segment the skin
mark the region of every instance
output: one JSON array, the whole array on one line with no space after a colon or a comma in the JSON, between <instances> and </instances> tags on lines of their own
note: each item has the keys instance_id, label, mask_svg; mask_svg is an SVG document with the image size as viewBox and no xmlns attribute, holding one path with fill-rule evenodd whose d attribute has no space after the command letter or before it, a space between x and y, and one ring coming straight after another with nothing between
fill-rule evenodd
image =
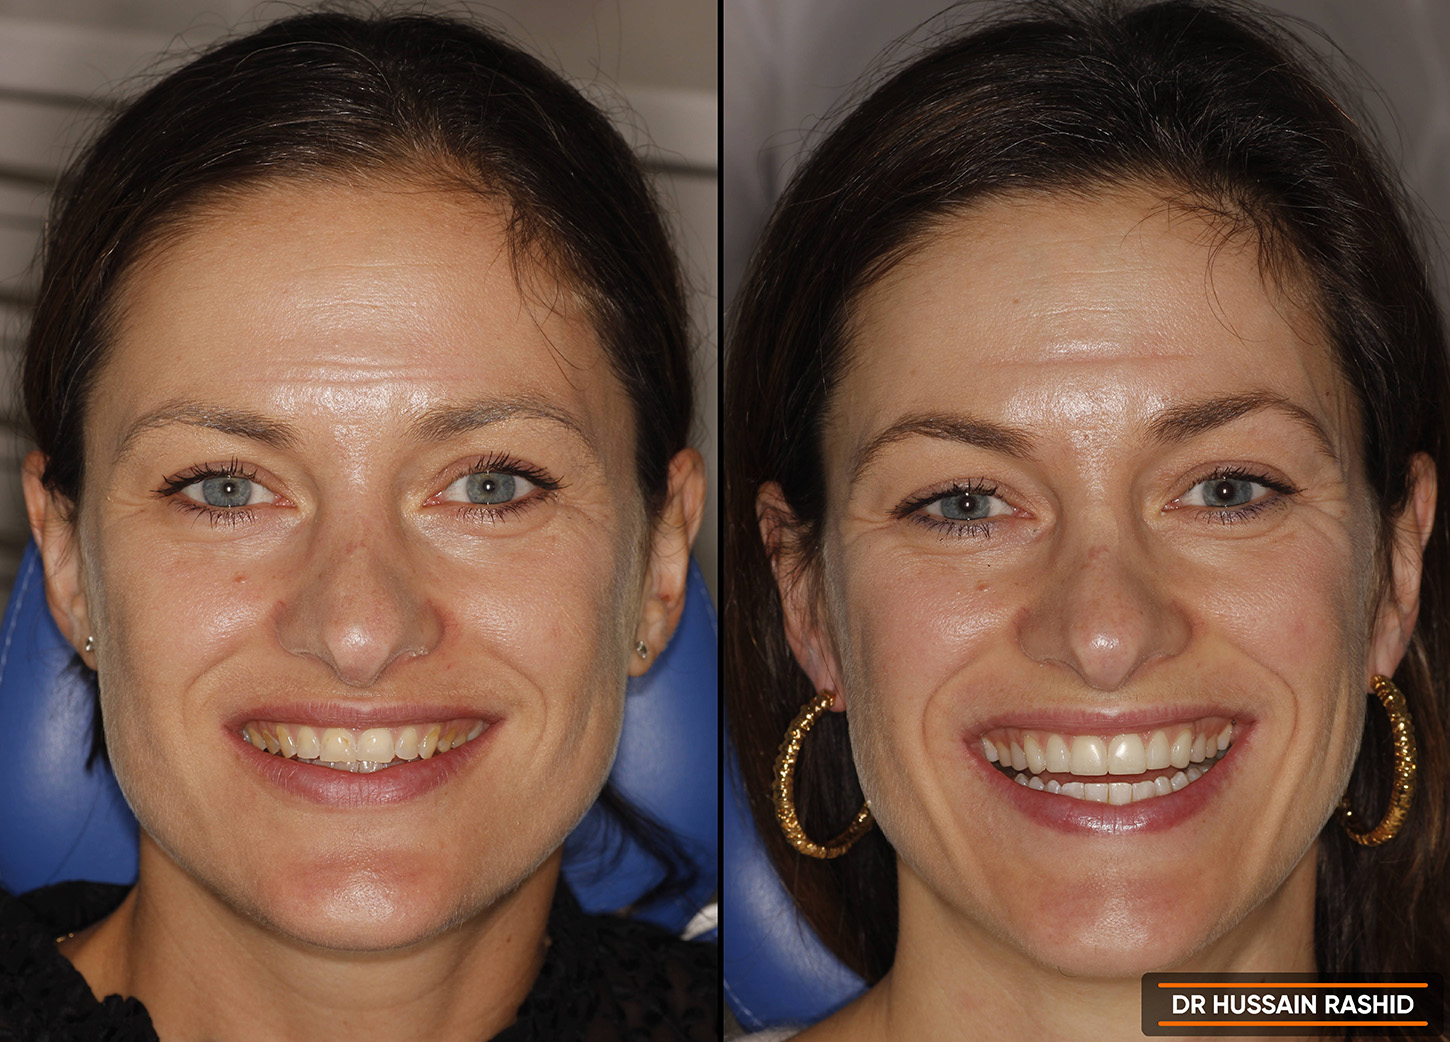
<instances>
[{"instance_id":1,"label":"skin","mask_svg":"<svg viewBox=\"0 0 1450 1042\"><path fill-rule=\"evenodd\" d=\"M97 381L85 427L86 479L77 511L41 488L39 455L27 461L26 494L55 619L78 650L94 634L106 737L116 775L142 826L139 882L118 911L62 947L97 993L139 996L165 1039L298 1039L333 1033L425 1039L485 1038L508 1024L541 965L561 842L596 797L615 756L627 676L645 672L676 626L703 499L703 463L692 449L672 460L668 499L659 518L649 519L633 472L634 415L589 323L554 279L527 263L516 279L500 216L476 197L393 184L341 186L285 184L252 190L208 212L129 273L115 347ZM363 706L399 702L474 706L498 716L485 752L440 788L394 806L345 809L308 804L264 780L227 747L226 719L259 703L294 699ZM254 505L217 518L198 511L199 489L159 492L172 477L236 461L261 490ZM531 475L505 510L470 505L458 480L481 470ZM487 420L425 437L415 423L431 411L488 402ZM220 423L221 410L244 410L291 433L286 443Z\"/></svg>"},{"instance_id":2,"label":"skin","mask_svg":"<svg viewBox=\"0 0 1450 1042\"><path fill-rule=\"evenodd\" d=\"M1024 1037L1120 1038L1139 1024L1139 975L1150 970L1312 970L1316 838L1343 792L1357 752L1370 676L1394 673L1416 620L1421 556L1435 508L1435 475L1427 457L1416 457L1412 503L1393 526L1393 577L1381 588L1375 579L1376 513L1363 471L1352 393L1337 372L1322 331L1294 293L1265 278L1255 245L1136 188L1092 197L1004 197L945 224L856 302L852 362L832 396L823 443L829 494L820 556L800 582L782 581L789 639L803 670L847 712L858 774L879 825L899 854L900 932L895 967L880 984L802 1039ZM1005 713L1154 710L1167 719L1205 702L1254 723L1229 780L1200 812L1164 831L1123 835L1054 832L1000 798L963 737ZM1182 404L1254 392L1275 396L1310 416L1328 438L1323 445L1290 410L1269 405L1168 441L1152 435L1154 421ZM1012 428L1028 440L1022 452L917 429L861 452L903 417L962 416ZM1234 514L1206 502L1202 483L1225 466L1298 489L1290 495L1255 482L1252 512ZM791 518L777 488L765 486L759 501L763 534L781 579L792 575ZM942 495L971 481L994 498L989 527L943 527Z\"/></svg>"}]
</instances>

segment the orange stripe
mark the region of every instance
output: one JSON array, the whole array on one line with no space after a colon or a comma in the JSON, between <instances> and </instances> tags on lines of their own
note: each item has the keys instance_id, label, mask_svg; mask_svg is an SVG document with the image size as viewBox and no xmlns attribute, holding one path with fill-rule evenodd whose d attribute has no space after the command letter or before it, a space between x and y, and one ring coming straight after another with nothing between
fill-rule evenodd
<instances>
[{"instance_id":1,"label":"orange stripe","mask_svg":"<svg viewBox=\"0 0 1450 1042\"><path fill-rule=\"evenodd\" d=\"M1272 990L1280 988L1353 988L1357 987L1378 988L1427 988L1429 983L1419 982L1397 982L1381 983L1359 982L1329 982L1319 983L1271 982L1245 983L1211 982L1173 983L1157 982L1157 988L1218 988L1245 987Z\"/></svg>"},{"instance_id":2,"label":"orange stripe","mask_svg":"<svg viewBox=\"0 0 1450 1042\"><path fill-rule=\"evenodd\" d=\"M1267 1020L1247 1020L1243 1021L1158 1021L1156 1026L1407 1026L1428 1026L1428 1021L1385 1021L1381 1022L1353 1020L1349 1021L1289 1021Z\"/></svg>"}]
</instances>

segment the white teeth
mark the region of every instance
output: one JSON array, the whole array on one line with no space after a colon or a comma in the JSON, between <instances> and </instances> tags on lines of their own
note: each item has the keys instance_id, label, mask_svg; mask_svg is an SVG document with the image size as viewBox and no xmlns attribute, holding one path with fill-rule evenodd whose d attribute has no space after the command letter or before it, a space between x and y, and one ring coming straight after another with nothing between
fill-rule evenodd
<instances>
[{"instance_id":1,"label":"white teeth","mask_svg":"<svg viewBox=\"0 0 1450 1042\"><path fill-rule=\"evenodd\" d=\"M1061 783L1056 779L1050 779L1045 786L1045 790L1054 794L1058 794L1062 787Z\"/></svg>"},{"instance_id":2,"label":"white teeth","mask_svg":"<svg viewBox=\"0 0 1450 1042\"><path fill-rule=\"evenodd\" d=\"M981 739L984 755L989 763L995 763L999 762L999 757L995 745L984 737ZM414 736L415 749L416 747L416 733Z\"/></svg>"},{"instance_id":3,"label":"white teeth","mask_svg":"<svg viewBox=\"0 0 1450 1042\"><path fill-rule=\"evenodd\" d=\"M1013 742L1010 747L1011 757L1010 762L1013 769L1019 771L1027 769L1027 763L1024 751L1017 742Z\"/></svg>"},{"instance_id":4,"label":"white teeth","mask_svg":"<svg viewBox=\"0 0 1450 1042\"><path fill-rule=\"evenodd\" d=\"M1170 764L1170 744L1165 730L1160 729L1152 731L1145 753L1145 770L1155 770L1167 768Z\"/></svg>"},{"instance_id":5,"label":"white teeth","mask_svg":"<svg viewBox=\"0 0 1450 1042\"><path fill-rule=\"evenodd\" d=\"M1173 740L1170 753L1170 765L1179 768L1186 768L1190 762L1193 734L1192 730L1188 728L1182 728Z\"/></svg>"},{"instance_id":6,"label":"white teeth","mask_svg":"<svg viewBox=\"0 0 1450 1042\"><path fill-rule=\"evenodd\" d=\"M1110 775L1134 775L1143 773L1146 769L1146 756L1143 743L1138 734L1115 735L1110 741L1107 751L1107 770Z\"/></svg>"},{"instance_id":7,"label":"white teeth","mask_svg":"<svg viewBox=\"0 0 1450 1042\"><path fill-rule=\"evenodd\" d=\"M276 724L274 730L282 755L287 758L292 758L296 756L297 746L285 724Z\"/></svg>"},{"instance_id":8,"label":"white teeth","mask_svg":"<svg viewBox=\"0 0 1450 1042\"><path fill-rule=\"evenodd\" d=\"M1189 782L1197 781L1204 773L1198 766L1191 766L1187 771L1187 777Z\"/></svg>"},{"instance_id":9,"label":"white teeth","mask_svg":"<svg viewBox=\"0 0 1450 1042\"><path fill-rule=\"evenodd\" d=\"M1072 782L1064 783L1059 790L1060 794L1071 798L1084 799L1084 783L1076 781Z\"/></svg>"},{"instance_id":10,"label":"white teeth","mask_svg":"<svg viewBox=\"0 0 1450 1042\"><path fill-rule=\"evenodd\" d=\"M1188 785L1190 780L1183 771L1178 771L1170 778L1170 785L1173 791L1178 791Z\"/></svg>"},{"instance_id":11,"label":"white teeth","mask_svg":"<svg viewBox=\"0 0 1450 1042\"><path fill-rule=\"evenodd\" d=\"M1132 796L1134 801L1141 800L1158 795L1154 782L1145 780L1133 784L1132 789Z\"/></svg>"},{"instance_id":12,"label":"white teeth","mask_svg":"<svg viewBox=\"0 0 1450 1042\"><path fill-rule=\"evenodd\" d=\"M1154 780L1153 784L1158 795L1166 795L1173 791L1172 787L1169 780L1166 776L1160 776Z\"/></svg>"},{"instance_id":13,"label":"white teeth","mask_svg":"<svg viewBox=\"0 0 1450 1042\"><path fill-rule=\"evenodd\" d=\"M391 730L384 728L373 728L366 731L359 737L357 745L357 756L358 760L380 763L389 763L394 758L394 740Z\"/></svg>"},{"instance_id":14,"label":"white teeth","mask_svg":"<svg viewBox=\"0 0 1450 1042\"><path fill-rule=\"evenodd\" d=\"M1083 798L1090 802L1106 803L1108 799L1108 783L1084 783L1084 789Z\"/></svg>"},{"instance_id":15,"label":"white teeth","mask_svg":"<svg viewBox=\"0 0 1450 1042\"><path fill-rule=\"evenodd\" d=\"M470 741L481 735L486 726L481 720L474 724L465 737L463 741ZM1219 747L1226 748L1226 744Z\"/></svg>"},{"instance_id":16,"label":"white teeth","mask_svg":"<svg viewBox=\"0 0 1450 1042\"><path fill-rule=\"evenodd\" d=\"M1013 779L1016 783L1034 790L1081 800L1119 806L1167 795L1177 791L1198 780L1214 766L1218 759L1212 759L1200 765L1191 765L1186 771L1180 770L1170 776L1162 775L1150 780L1101 782L1061 781L1054 777L1044 781L1041 777L1021 772L1014 772Z\"/></svg>"},{"instance_id":17,"label":"white teeth","mask_svg":"<svg viewBox=\"0 0 1450 1042\"><path fill-rule=\"evenodd\" d=\"M1040 777L1034 776L1027 783L1028 787L1035 790L1040 791L1045 790L1045 785Z\"/></svg>"},{"instance_id":18,"label":"white teeth","mask_svg":"<svg viewBox=\"0 0 1450 1042\"><path fill-rule=\"evenodd\" d=\"M356 773L370 773L404 762L432 756L458 747L480 736L489 727L484 720L460 719L441 723L406 726L396 731L385 727L370 728L360 731L339 727L316 728L305 725L252 721L243 726L242 737L250 744L271 754ZM984 739L984 747L991 747L990 741Z\"/></svg>"},{"instance_id":19,"label":"white teeth","mask_svg":"<svg viewBox=\"0 0 1450 1042\"><path fill-rule=\"evenodd\" d=\"M395 743L394 755L400 759L410 761L418 758L418 737L416 727L408 726L401 731Z\"/></svg>"},{"instance_id":20,"label":"white teeth","mask_svg":"<svg viewBox=\"0 0 1450 1042\"><path fill-rule=\"evenodd\" d=\"M1221 752L1227 750L1231 742L1233 730L1233 724L1227 724L1217 737L1217 749Z\"/></svg>"},{"instance_id":21,"label":"white teeth","mask_svg":"<svg viewBox=\"0 0 1450 1042\"><path fill-rule=\"evenodd\" d=\"M1015 777L1016 784L1017 783L1024 786L1028 785L1028 779L1026 775L1019 772Z\"/></svg>"},{"instance_id":22,"label":"white teeth","mask_svg":"<svg viewBox=\"0 0 1450 1042\"><path fill-rule=\"evenodd\" d=\"M1044 752L1035 738L1031 735L1025 735L1023 742L1023 749L1027 768L1035 774L1039 774L1046 770L1046 761Z\"/></svg>"},{"instance_id":23,"label":"white teeth","mask_svg":"<svg viewBox=\"0 0 1450 1042\"><path fill-rule=\"evenodd\" d=\"M1074 736L1071 747L1071 773L1078 776L1098 776L1107 774L1107 753L1106 744L1102 739L1095 736Z\"/></svg>"},{"instance_id":24,"label":"white teeth","mask_svg":"<svg viewBox=\"0 0 1450 1042\"><path fill-rule=\"evenodd\" d=\"M1190 760L1195 763L1202 762L1205 757L1206 751L1206 739L1204 735L1198 734L1194 739L1190 749Z\"/></svg>"},{"instance_id":25,"label":"white teeth","mask_svg":"<svg viewBox=\"0 0 1450 1042\"><path fill-rule=\"evenodd\" d=\"M1070 773L1071 767L1071 756L1066 742L1060 735L1050 734L1047 741L1045 756L1047 770L1056 773Z\"/></svg>"},{"instance_id":26,"label":"white teeth","mask_svg":"<svg viewBox=\"0 0 1450 1042\"><path fill-rule=\"evenodd\" d=\"M1126 782L1115 782L1108 785L1108 802L1113 805L1124 805L1133 801L1133 786Z\"/></svg>"},{"instance_id":27,"label":"white teeth","mask_svg":"<svg viewBox=\"0 0 1450 1042\"><path fill-rule=\"evenodd\" d=\"M1000 763L1006 766L1010 766L1011 760L1011 755L1009 746L1005 741L997 740L995 745Z\"/></svg>"}]
</instances>

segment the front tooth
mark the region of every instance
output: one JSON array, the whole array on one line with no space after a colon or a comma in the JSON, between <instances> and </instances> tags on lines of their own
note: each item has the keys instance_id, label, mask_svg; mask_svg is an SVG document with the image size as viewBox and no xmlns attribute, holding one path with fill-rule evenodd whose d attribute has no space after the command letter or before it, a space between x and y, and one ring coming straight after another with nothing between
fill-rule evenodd
<instances>
[{"instance_id":1,"label":"front tooth","mask_svg":"<svg viewBox=\"0 0 1450 1042\"><path fill-rule=\"evenodd\" d=\"M1159 729L1152 732L1145 752L1145 770L1154 770L1166 768L1170 765L1170 746L1166 731Z\"/></svg>"},{"instance_id":2,"label":"front tooth","mask_svg":"<svg viewBox=\"0 0 1450 1042\"><path fill-rule=\"evenodd\" d=\"M1014 741L1010 746L1010 763L1013 769L1019 771L1026 770L1027 764L1024 751L1018 743Z\"/></svg>"},{"instance_id":3,"label":"front tooth","mask_svg":"<svg viewBox=\"0 0 1450 1042\"><path fill-rule=\"evenodd\" d=\"M362 733L358 740L356 753L357 759L378 764L390 763L394 755L394 741L391 730L386 728L373 728Z\"/></svg>"},{"instance_id":4,"label":"front tooth","mask_svg":"<svg viewBox=\"0 0 1450 1042\"><path fill-rule=\"evenodd\" d=\"M1077 781L1071 781L1073 782L1063 783L1060 788L1060 794L1073 798L1082 799L1084 795L1084 783Z\"/></svg>"},{"instance_id":5,"label":"front tooth","mask_svg":"<svg viewBox=\"0 0 1450 1042\"><path fill-rule=\"evenodd\" d=\"M1046 770L1046 758L1041 747L1033 735L1026 735L1023 740L1023 749L1027 767L1033 774L1039 774Z\"/></svg>"},{"instance_id":6,"label":"front tooth","mask_svg":"<svg viewBox=\"0 0 1450 1042\"><path fill-rule=\"evenodd\" d=\"M1189 779L1185 773L1180 770L1173 775L1170 780L1170 785L1173 791L1178 791L1185 787L1189 783Z\"/></svg>"},{"instance_id":7,"label":"front tooth","mask_svg":"<svg viewBox=\"0 0 1450 1042\"><path fill-rule=\"evenodd\" d=\"M1186 768L1191 761L1191 753L1193 734L1191 729L1185 728L1178 732L1171 745L1170 758L1170 765L1179 768Z\"/></svg>"},{"instance_id":8,"label":"front tooth","mask_svg":"<svg viewBox=\"0 0 1450 1042\"><path fill-rule=\"evenodd\" d=\"M1108 791L1109 787L1107 783L1085 783L1083 791L1083 798L1087 801L1091 802L1106 803L1109 795Z\"/></svg>"},{"instance_id":9,"label":"front tooth","mask_svg":"<svg viewBox=\"0 0 1450 1042\"><path fill-rule=\"evenodd\" d=\"M1140 736L1136 734L1125 734L1112 737L1107 753L1107 765L1108 773L1114 775L1130 775L1143 773L1145 769L1145 749Z\"/></svg>"},{"instance_id":10,"label":"front tooth","mask_svg":"<svg viewBox=\"0 0 1450 1042\"><path fill-rule=\"evenodd\" d=\"M296 737L296 748L298 758L307 759L318 759L320 755L321 745L315 730L311 726L303 725L298 727Z\"/></svg>"},{"instance_id":11,"label":"front tooth","mask_svg":"<svg viewBox=\"0 0 1450 1042\"><path fill-rule=\"evenodd\" d=\"M1135 802L1154 797L1159 794L1153 781L1144 780L1133 784L1133 799Z\"/></svg>"},{"instance_id":12,"label":"front tooth","mask_svg":"<svg viewBox=\"0 0 1450 1042\"><path fill-rule=\"evenodd\" d=\"M1199 734L1195 736L1190 749L1190 760L1195 763L1200 762L1205 758L1206 752L1206 739L1204 735Z\"/></svg>"},{"instance_id":13,"label":"front tooth","mask_svg":"<svg viewBox=\"0 0 1450 1042\"><path fill-rule=\"evenodd\" d=\"M1133 801L1133 788L1132 784L1125 782L1108 783L1108 803L1112 805L1124 805Z\"/></svg>"},{"instance_id":14,"label":"front tooth","mask_svg":"<svg viewBox=\"0 0 1450 1042\"><path fill-rule=\"evenodd\" d=\"M1071 773L1080 776L1100 776L1107 774L1106 757L1107 752L1105 741L1095 736L1074 736L1071 748Z\"/></svg>"},{"instance_id":15,"label":"front tooth","mask_svg":"<svg viewBox=\"0 0 1450 1042\"><path fill-rule=\"evenodd\" d=\"M430 727L419 743L418 748L419 757L425 760L430 758L438 748L441 731L441 726L436 724Z\"/></svg>"},{"instance_id":16,"label":"front tooth","mask_svg":"<svg viewBox=\"0 0 1450 1042\"><path fill-rule=\"evenodd\" d=\"M1232 723L1226 725L1217 737L1217 749L1221 752L1226 750L1231 743L1233 728Z\"/></svg>"},{"instance_id":17,"label":"front tooth","mask_svg":"<svg viewBox=\"0 0 1450 1042\"><path fill-rule=\"evenodd\" d=\"M984 736L981 740L984 755L989 763L995 763L999 761L999 757L995 745ZM416 733L414 739L416 744Z\"/></svg>"},{"instance_id":18,"label":"front tooth","mask_svg":"<svg viewBox=\"0 0 1450 1042\"><path fill-rule=\"evenodd\" d=\"M1069 773L1071 768L1071 755L1067 744L1061 736L1055 733L1048 736L1045 757L1047 770L1056 773Z\"/></svg>"},{"instance_id":19,"label":"front tooth","mask_svg":"<svg viewBox=\"0 0 1450 1042\"><path fill-rule=\"evenodd\" d=\"M295 758L297 751L296 743L285 724L276 724L275 729L275 734L281 750L282 755L286 758Z\"/></svg>"},{"instance_id":20,"label":"front tooth","mask_svg":"<svg viewBox=\"0 0 1450 1042\"><path fill-rule=\"evenodd\" d=\"M352 735L349 731L339 728L328 728L323 731L320 757L323 761L333 763L348 763L357 761L354 751Z\"/></svg>"},{"instance_id":21,"label":"front tooth","mask_svg":"<svg viewBox=\"0 0 1450 1042\"><path fill-rule=\"evenodd\" d=\"M398 735L395 745L394 755L400 759L410 761L418 758L418 736L416 727L409 726L404 728Z\"/></svg>"}]
</instances>

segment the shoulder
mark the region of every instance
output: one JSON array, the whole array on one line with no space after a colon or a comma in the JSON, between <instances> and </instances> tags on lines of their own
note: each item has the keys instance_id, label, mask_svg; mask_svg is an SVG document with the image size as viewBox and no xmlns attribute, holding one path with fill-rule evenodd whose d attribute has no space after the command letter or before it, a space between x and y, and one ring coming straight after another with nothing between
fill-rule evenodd
<instances>
[{"instance_id":1,"label":"shoulder","mask_svg":"<svg viewBox=\"0 0 1450 1042\"><path fill-rule=\"evenodd\" d=\"M597 998L596 1017L615 1025L645 1028L667 1025L681 1039L719 1040L721 1033L720 1015L719 950L714 943L681 940L662 928L649 923L607 915L587 915L578 920L578 941L588 953Z\"/></svg>"},{"instance_id":2,"label":"shoulder","mask_svg":"<svg viewBox=\"0 0 1450 1042\"><path fill-rule=\"evenodd\" d=\"M0 1040L41 1038L63 1040L105 1037L122 1042L155 1040L149 1017L139 1003L113 996L104 1003L96 1001L85 980L58 951L56 938L81 930L104 917L120 903L129 887L70 881L15 896L0 889Z\"/></svg>"}]
</instances>

